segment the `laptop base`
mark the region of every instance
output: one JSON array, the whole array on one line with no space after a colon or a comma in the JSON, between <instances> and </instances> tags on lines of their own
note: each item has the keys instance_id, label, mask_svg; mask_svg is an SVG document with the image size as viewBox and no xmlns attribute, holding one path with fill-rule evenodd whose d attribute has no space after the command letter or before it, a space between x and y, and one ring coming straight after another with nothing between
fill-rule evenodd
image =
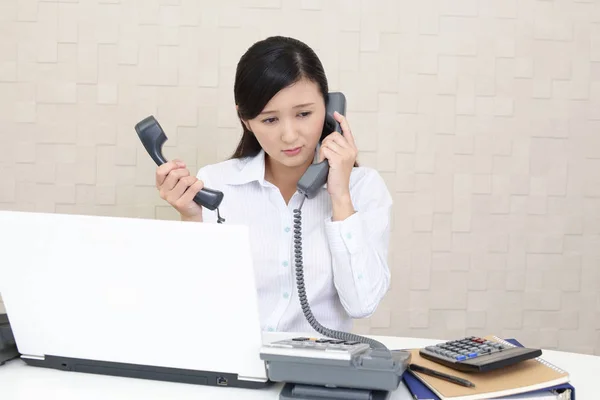
<instances>
[{"instance_id":1,"label":"laptop base","mask_svg":"<svg viewBox=\"0 0 600 400\"><path fill-rule=\"evenodd\" d=\"M123 377L202 385L257 389L269 387L272 383L271 381L259 381L239 380L237 374L215 372L152 366L82 359L46 355L44 359L38 359L22 357L23 361L30 366L49 368L60 370Z\"/></svg>"}]
</instances>

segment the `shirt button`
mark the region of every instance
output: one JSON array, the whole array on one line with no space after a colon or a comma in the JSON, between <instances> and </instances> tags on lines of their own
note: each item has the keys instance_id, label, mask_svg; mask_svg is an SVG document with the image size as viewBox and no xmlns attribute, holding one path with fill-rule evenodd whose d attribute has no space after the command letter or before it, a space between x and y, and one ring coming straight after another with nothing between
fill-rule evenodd
<instances>
[{"instance_id":1,"label":"shirt button","mask_svg":"<svg viewBox=\"0 0 600 400\"><path fill-rule=\"evenodd\" d=\"M347 233L346 235L347 239L351 239L352 238L352 234L351 233Z\"/></svg>"},{"instance_id":2,"label":"shirt button","mask_svg":"<svg viewBox=\"0 0 600 400\"><path fill-rule=\"evenodd\" d=\"M284 229L286 233L289 232L290 232L290 227L285 227L285 229Z\"/></svg>"},{"instance_id":3,"label":"shirt button","mask_svg":"<svg viewBox=\"0 0 600 400\"><path fill-rule=\"evenodd\" d=\"M357 278L360 280L364 279L363 278L363 274L361 273L359 274L358 274Z\"/></svg>"},{"instance_id":4,"label":"shirt button","mask_svg":"<svg viewBox=\"0 0 600 400\"><path fill-rule=\"evenodd\" d=\"M284 292L283 294L283 298L285 298L285 299L289 298L289 294L288 292Z\"/></svg>"},{"instance_id":5,"label":"shirt button","mask_svg":"<svg viewBox=\"0 0 600 400\"><path fill-rule=\"evenodd\" d=\"M283 267L287 267L288 265L288 261L283 261L282 263Z\"/></svg>"},{"instance_id":6,"label":"shirt button","mask_svg":"<svg viewBox=\"0 0 600 400\"><path fill-rule=\"evenodd\" d=\"M272 327L268 327L268 331L271 332L275 331L274 330L274 328Z\"/></svg>"}]
</instances>

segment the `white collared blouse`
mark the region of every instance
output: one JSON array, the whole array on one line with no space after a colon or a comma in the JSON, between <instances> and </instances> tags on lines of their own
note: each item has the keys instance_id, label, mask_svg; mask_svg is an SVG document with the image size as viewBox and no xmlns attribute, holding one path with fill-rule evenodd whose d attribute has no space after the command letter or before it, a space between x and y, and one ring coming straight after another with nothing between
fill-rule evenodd
<instances>
[{"instance_id":1,"label":"white collared blouse","mask_svg":"<svg viewBox=\"0 0 600 400\"><path fill-rule=\"evenodd\" d=\"M350 332L353 319L371 316L390 287L390 274L388 263L388 251L392 198L383 180L376 170L366 167L357 167L352 170L350 181L350 194L356 212L343 221L332 221L332 204L325 185L314 198L305 200L302 207L302 242L305 289L313 315L324 327ZM222 191L225 195L219 210L226 224L243 224L249 226L257 290L257 296L262 329L268 331L309 332L313 330L302 312L296 288L294 258L294 231L293 210L299 206L302 196L296 192L287 205L277 187L264 179L265 165L264 150L256 156L242 159L232 159L201 168L197 175L206 187ZM217 223L217 213L204 208L203 218L206 223Z\"/></svg>"}]
</instances>

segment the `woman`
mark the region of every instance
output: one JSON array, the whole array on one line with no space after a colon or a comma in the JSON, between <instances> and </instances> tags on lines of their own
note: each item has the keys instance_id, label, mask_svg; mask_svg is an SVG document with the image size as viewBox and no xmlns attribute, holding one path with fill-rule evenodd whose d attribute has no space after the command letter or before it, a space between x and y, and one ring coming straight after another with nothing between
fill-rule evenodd
<instances>
[{"instance_id":1,"label":"woman","mask_svg":"<svg viewBox=\"0 0 600 400\"><path fill-rule=\"evenodd\" d=\"M319 160L328 159L330 166L327 183L315 197L304 201L302 208L302 237L303 261L306 292L313 314L320 323L331 329L351 331L352 318L363 318L371 315L389 288L390 276L387 260L392 199L377 171L356 165L357 148L347 120L336 112L335 119L340 122L343 132L328 132L324 127L328 86L323 67L315 53L306 44L291 38L271 37L252 45L242 57L237 67L234 89L235 103L243 131L242 137L231 159L201 168L196 177L192 176L182 161L174 160L159 167L156 173L156 184L161 196L177 210L184 221L216 222L216 212L198 206L192 199L203 186L225 193L219 210L229 224L246 224L250 230L261 323L263 330L277 331L308 332L312 330L301 309L297 292L293 262L294 227L293 210L301 204L302 196L295 191L298 180L313 161L318 141L323 140L318 154Z\"/></svg>"}]
</instances>

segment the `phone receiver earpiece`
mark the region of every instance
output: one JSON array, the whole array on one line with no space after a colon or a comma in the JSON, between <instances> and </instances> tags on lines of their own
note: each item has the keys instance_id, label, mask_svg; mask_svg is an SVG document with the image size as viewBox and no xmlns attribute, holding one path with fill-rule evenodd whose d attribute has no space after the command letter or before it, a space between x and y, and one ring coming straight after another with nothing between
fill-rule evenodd
<instances>
[{"instance_id":1,"label":"phone receiver earpiece","mask_svg":"<svg viewBox=\"0 0 600 400\"><path fill-rule=\"evenodd\" d=\"M321 187L326 183L329 171L329 164L327 159L318 163L318 159L320 148L320 142L316 149L314 161L299 180L297 186L297 191L309 199L315 197ZM343 135L340 123L333 117L335 111L343 115L346 115L346 99L343 93L339 92L330 92L328 96L325 119L325 128L329 131L328 134L336 131Z\"/></svg>"},{"instance_id":2,"label":"phone receiver earpiece","mask_svg":"<svg viewBox=\"0 0 600 400\"><path fill-rule=\"evenodd\" d=\"M162 147L167 140L167 136L154 116L148 116L135 125L135 129L143 145L148 153L155 163L159 166L167 162L162 153ZM203 188L194 196L194 201L198 204L210 210L218 209L224 196L222 192L207 188ZM219 215L219 220L222 220Z\"/></svg>"},{"instance_id":3,"label":"phone receiver earpiece","mask_svg":"<svg viewBox=\"0 0 600 400\"><path fill-rule=\"evenodd\" d=\"M337 132L341 134L343 134L342 127L341 129L341 125L333 116L333 111L331 114L329 113L326 114L326 127L327 127L329 131L328 133Z\"/></svg>"}]
</instances>

